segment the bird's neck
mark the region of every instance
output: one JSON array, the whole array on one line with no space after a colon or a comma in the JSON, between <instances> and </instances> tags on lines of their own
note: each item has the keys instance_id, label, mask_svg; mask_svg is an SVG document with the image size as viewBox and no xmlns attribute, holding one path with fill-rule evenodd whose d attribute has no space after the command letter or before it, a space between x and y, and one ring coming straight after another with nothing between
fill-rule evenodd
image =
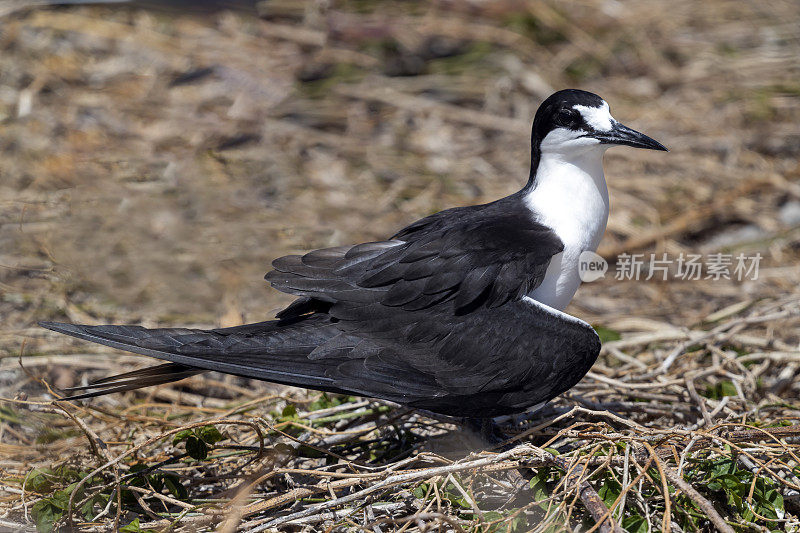
<instances>
[{"instance_id":1,"label":"bird's neck","mask_svg":"<svg viewBox=\"0 0 800 533\"><path fill-rule=\"evenodd\" d=\"M584 251L595 251L605 230L609 211L609 198L602 165L604 148L596 147L577 154L549 153L542 154L529 183L522 192L525 205L531 210L531 214L538 222L551 228L564 244L564 251L552 258L541 284L528 295L533 299L558 310L563 310L569 303L581 283L578 266L580 254Z\"/></svg>"},{"instance_id":2,"label":"bird's neck","mask_svg":"<svg viewBox=\"0 0 800 533\"><path fill-rule=\"evenodd\" d=\"M587 148L576 153L546 152L541 154L528 184L523 192L525 202L539 222L551 227L564 242L565 246L574 245L582 247L581 251L588 249L595 250L605 229L609 211L609 197L602 164L605 147L600 145Z\"/></svg>"}]
</instances>

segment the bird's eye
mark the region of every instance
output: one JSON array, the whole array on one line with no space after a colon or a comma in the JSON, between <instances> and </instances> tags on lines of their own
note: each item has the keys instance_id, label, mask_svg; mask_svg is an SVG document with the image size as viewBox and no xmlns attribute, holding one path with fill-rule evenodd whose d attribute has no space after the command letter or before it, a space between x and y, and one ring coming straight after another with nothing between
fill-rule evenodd
<instances>
[{"instance_id":1,"label":"bird's eye","mask_svg":"<svg viewBox=\"0 0 800 533\"><path fill-rule=\"evenodd\" d=\"M573 124L575 120L574 112L564 109L558 112L555 118L556 125L567 127Z\"/></svg>"}]
</instances>

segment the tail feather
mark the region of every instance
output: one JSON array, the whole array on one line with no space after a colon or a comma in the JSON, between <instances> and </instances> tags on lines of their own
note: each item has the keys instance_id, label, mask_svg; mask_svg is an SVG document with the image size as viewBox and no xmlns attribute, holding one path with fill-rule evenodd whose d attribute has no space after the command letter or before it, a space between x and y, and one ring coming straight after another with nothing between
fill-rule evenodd
<instances>
[{"instance_id":1,"label":"tail feather","mask_svg":"<svg viewBox=\"0 0 800 533\"><path fill-rule=\"evenodd\" d=\"M140 379L152 377L163 374L169 374L174 375L180 373L193 373L186 376L187 377L193 374L204 372L203 370L173 363L164 363L166 364L141 369L123 373L95 380L90 385L73 387L64 390L84 390L101 385L105 386L125 380Z\"/></svg>"},{"instance_id":2,"label":"tail feather","mask_svg":"<svg viewBox=\"0 0 800 533\"><path fill-rule=\"evenodd\" d=\"M87 398L175 381L210 370L289 385L305 387L337 393L347 393L335 385L327 370L342 361L334 357L330 361L308 360L308 354L340 333L320 320L301 320L290 324L277 321L270 321L229 328L210 330L179 328L148 329L143 327L118 325L89 326L52 322L39 322L40 326L54 331L115 348L168 361L170 363L104 378L86 386L72 388L67 391L93 390L68 398L72 399Z\"/></svg>"},{"instance_id":3,"label":"tail feather","mask_svg":"<svg viewBox=\"0 0 800 533\"><path fill-rule=\"evenodd\" d=\"M77 386L63 389L64 392L91 391L65 397L64 400L73 400L90 398L117 392L123 392L140 388L175 382L186 378L206 372L205 370L174 363L164 364L102 378L83 386Z\"/></svg>"}]
</instances>

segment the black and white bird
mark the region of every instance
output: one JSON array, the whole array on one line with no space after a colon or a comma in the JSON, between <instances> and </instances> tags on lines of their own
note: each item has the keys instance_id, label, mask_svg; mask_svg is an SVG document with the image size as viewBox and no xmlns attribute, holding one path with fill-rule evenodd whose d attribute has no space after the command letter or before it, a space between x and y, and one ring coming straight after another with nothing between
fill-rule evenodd
<instances>
[{"instance_id":1,"label":"black and white bird","mask_svg":"<svg viewBox=\"0 0 800 533\"><path fill-rule=\"evenodd\" d=\"M107 378L73 390L83 391L76 399L166 383L211 370L288 385L381 399L446 415L485 418L525 411L543 404L574 386L594 364L600 349L600 339L589 324L563 312L579 286L578 257L583 251L596 249L605 230L610 207L602 160L606 149L617 144L664 151L664 145L615 121L606 102L594 93L564 89L545 99L533 120L530 175L526 185L517 193L487 204L448 209L412 223L387 240L318 250L277 259L265 279L275 288L298 298L269 321L221 329L158 328L118 325L87 326L41 321L40 326L76 337L170 362L164 364Z\"/></svg>"}]
</instances>

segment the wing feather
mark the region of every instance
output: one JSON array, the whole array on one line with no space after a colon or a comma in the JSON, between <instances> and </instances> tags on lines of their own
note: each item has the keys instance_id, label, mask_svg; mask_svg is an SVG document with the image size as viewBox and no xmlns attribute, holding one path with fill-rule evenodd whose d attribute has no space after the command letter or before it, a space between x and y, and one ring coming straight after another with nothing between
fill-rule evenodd
<instances>
[{"instance_id":1,"label":"wing feather","mask_svg":"<svg viewBox=\"0 0 800 533\"><path fill-rule=\"evenodd\" d=\"M275 269L265 277L277 290L334 304L342 302L379 303L383 306L411 311L419 311L433 307L442 308L453 314L469 313L483 305L489 308L495 308L520 299L541 283L551 258L563 249L563 244L549 228L534 221L529 212L493 212L487 205L488 212L468 208L444 211L409 227L390 240L314 251L302 256L288 256L273 262ZM347 314L352 315L356 309L348 307Z\"/></svg>"}]
</instances>

